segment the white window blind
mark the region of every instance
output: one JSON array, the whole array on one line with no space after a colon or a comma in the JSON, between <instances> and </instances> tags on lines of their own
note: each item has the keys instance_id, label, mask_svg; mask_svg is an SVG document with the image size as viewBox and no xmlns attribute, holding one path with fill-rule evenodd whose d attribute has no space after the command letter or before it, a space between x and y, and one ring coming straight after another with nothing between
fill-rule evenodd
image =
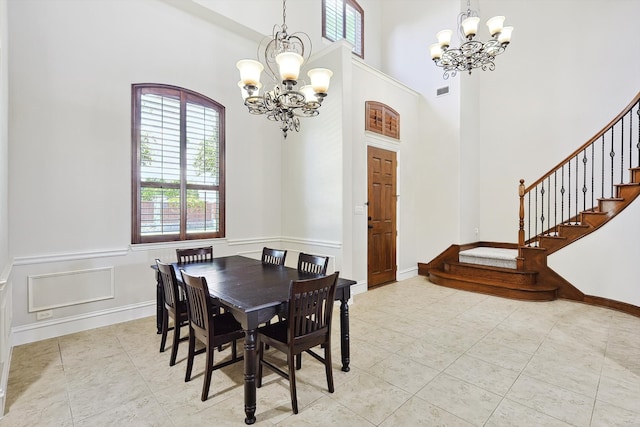
<instances>
[{"instance_id":1,"label":"white window blind","mask_svg":"<svg viewBox=\"0 0 640 427\"><path fill-rule=\"evenodd\" d=\"M363 13L361 8L354 0L324 0L324 21L323 26L324 32L323 36L332 41L336 41L344 38L348 41L353 44L353 52L359 56L363 57Z\"/></svg>"}]
</instances>

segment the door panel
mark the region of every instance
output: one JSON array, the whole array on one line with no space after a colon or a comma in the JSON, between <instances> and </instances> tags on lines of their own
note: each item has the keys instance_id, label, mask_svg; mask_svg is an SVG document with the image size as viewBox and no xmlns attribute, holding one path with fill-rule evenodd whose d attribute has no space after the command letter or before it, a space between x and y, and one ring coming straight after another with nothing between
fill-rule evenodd
<instances>
[{"instance_id":1,"label":"door panel","mask_svg":"<svg viewBox=\"0 0 640 427\"><path fill-rule=\"evenodd\" d=\"M368 268L368 287L373 287L396 280L396 172L397 168L396 153L374 147L368 147Z\"/></svg>"}]
</instances>

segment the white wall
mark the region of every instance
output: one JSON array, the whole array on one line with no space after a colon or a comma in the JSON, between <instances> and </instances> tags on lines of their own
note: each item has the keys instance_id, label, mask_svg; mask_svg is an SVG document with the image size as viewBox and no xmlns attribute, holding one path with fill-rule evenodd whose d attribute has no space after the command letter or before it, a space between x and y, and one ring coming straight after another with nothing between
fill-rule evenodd
<instances>
[{"instance_id":1,"label":"white wall","mask_svg":"<svg viewBox=\"0 0 640 427\"><path fill-rule=\"evenodd\" d=\"M156 257L175 259L174 245L130 247L131 141L131 83L160 82L189 88L212 98L226 106L227 239L214 242L217 255L258 250L264 242L281 236L281 144L277 127L263 118L247 115L236 84L238 76L234 58L252 57L256 42L235 35L162 2L152 0L79 2L62 0L54 2L9 1L10 93L9 137L11 141L9 203L11 255L14 259L14 327L26 340L42 336L65 319L85 316L88 324L93 318L130 310L153 314L155 297L154 276L149 267ZM28 276L89 270L114 266L115 293L114 298L54 309L50 320L36 322L36 314L27 312Z\"/></svg>"},{"instance_id":2,"label":"white wall","mask_svg":"<svg viewBox=\"0 0 640 427\"><path fill-rule=\"evenodd\" d=\"M8 155L9 146L8 141L8 40L7 5L6 0L0 0L0 414L4 413L11 347L10 335L12 320L12 307L11 300L12 296L11 271L11 263L9 257L9 232L8 197L9 192L8 179L8 170L9 166Z\"/></svg>"}]
</instances>

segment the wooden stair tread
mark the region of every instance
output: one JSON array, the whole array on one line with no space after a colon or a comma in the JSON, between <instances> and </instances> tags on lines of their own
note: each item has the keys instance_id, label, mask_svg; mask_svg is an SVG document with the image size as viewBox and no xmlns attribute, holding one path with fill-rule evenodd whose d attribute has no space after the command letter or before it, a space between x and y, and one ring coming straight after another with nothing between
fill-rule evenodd
<instances>
[{"instance_id":1,"label":"wooden stair tread","mask_svg":"<svg viewBox=\"0 0 640 427\"><path fill-rule=\"evenodd\" d=\"M554 291L558 288L552 286L538 285L540 284L531 285L517 284L471 276L455 274L451 274L441 270L431 270L428 277L433 276L445 279L452 279L465 282L513 290L532 292L537 292ZM537 274L531 272L527 274ZM507 271L510 269L502 269Z\"/></svg>"}]
</instances>

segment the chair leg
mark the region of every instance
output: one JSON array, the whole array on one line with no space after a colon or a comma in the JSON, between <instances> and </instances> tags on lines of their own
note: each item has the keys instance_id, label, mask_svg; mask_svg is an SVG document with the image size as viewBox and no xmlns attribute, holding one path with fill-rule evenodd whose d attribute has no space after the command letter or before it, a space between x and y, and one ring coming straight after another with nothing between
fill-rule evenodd
<instances>
[{"instance_id":1,"label":"chair leg","mask_svg":"<svg viewBox=\"0 0 640 427\"><path fill-rule=\"evenodd\" d=\"M300 370L302 366L302 353L296 355L296 370Z\"/></svg>"},{"instance_id":2,"label":"chair leg","mask_svg":"<svg viewBox=\"0 0 640 427\"><path fill-rule=\"evenodd\" d=\"M262 378L263 368L262 359L263 361L264 344L259 342L258 347L258 369L256 383L257 388L260 388L262 385Z\"/></svg>"},{"instance_id":3,"label":"chair leg","mask_svg":"<svg viewBox=\"0 0 640 427\"><path fill-rule=\"evenodd\" d=\"M177 353L180 340L180 331L181 329L178 321L175 321L173 337L172 351L171 354L170 362L170 366L174 366L176 361Z\"/></svg>"},{"instance_id":4,"label":"chair leg","mask_svg":"<svg viewBox=\"0 0 640 427\"><path fill-rule=\"evenodd\" d=\"M289 373L289 381L291 398L292 408L294 414L298 414L297 396L296 387L296 383L294 361L295 357L289 354L287 358Z\"/></svg>"},{"instance_id":5,"label":"chair leg","mask_svg":"<svg viewBox=\"0 0 640 427\"><path fill-rule=\"evenodd\" d=\"M331 351L331 347L328 342L324 347L325 352L324 353L325 364L326 378L327 376L328 391L333 394L334 390L334 386L332 368Z\"/></svg>"},{"instance_id":6,"label":"chair leg","mask_svg":"<svg viewBox=\"0 0 640 427\"><path fill-rule=\"evenodd\" d=\"M195 337L194 333L190 328L189 335L189 343L187 363L185 378L185 382L190 381L193 366L195 351Z\"/></svg>"},{"instance_id":7,"label":"chair leg","mask_svg":"<svg viewBox=\"0 0 640 427\"><path fill-rule=\"evenodd\" d=\"M163 308L162 313L162 332L160 347L160 352L164 352L167 337L168 327L168 313L166 308Z\"/></svg>"},{"instance_id":8,"label":"chair leg","mask_svg":"<svg viewBox=\"0 0 640 427\"><path fill-rule=\"evenodd\" d=\"M201 399L202 401L206 401L208 397L213 370L214 354L214 348L210 342L206 349L206 358L207 358L206 362L205 373L202 392Z\"/></svg>"}]
</instances>

